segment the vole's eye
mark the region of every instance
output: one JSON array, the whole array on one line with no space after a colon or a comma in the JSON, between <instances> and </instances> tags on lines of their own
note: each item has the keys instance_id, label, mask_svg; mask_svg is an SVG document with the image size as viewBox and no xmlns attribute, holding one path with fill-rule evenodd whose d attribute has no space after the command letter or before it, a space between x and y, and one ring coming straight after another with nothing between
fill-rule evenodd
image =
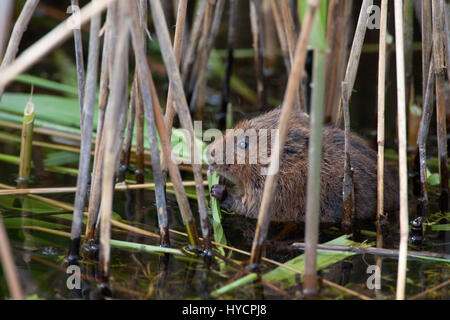
<instances>
[{"instance_id":1,"label":"vole's eye","mask_svg":"<svg viewBox=\"0 0 450 320\"><path fill-rule=\"evenodd\" d=\"M241 149L246 149L248 146L248 141L243 140L243 141L238 142L238 147Z\"/></svg>"}]
</instances>

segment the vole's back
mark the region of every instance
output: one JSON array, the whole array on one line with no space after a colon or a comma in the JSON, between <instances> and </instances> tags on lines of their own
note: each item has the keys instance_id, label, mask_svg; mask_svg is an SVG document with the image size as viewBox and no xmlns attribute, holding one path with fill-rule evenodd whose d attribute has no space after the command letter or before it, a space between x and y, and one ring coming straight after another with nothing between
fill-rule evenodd
<instances>
[{"instance_id":1,"label":"vole's back","mask_svg":"<svg viewBox=\"0 0 450 320\"><path fill-rule=\"evenodd\" d=\"M306 191L308 160L308 146L310 131L308 117L295 110L289 121L290 129L286 140L279 171L278 186L274 196L272 215L272 221L292 221L303 222L306 208ZM320 223L340 223L342 216L342 192L344 160L344 132L338 128L330 127L324 127L323 134L322 165L321 170ZM351 148L350 152L351 160L351 165L354 170L353 177L355 200L355 219L375 219L377 206L377 155L361 138L351 135L350 140ZM278 121L280 114L279 108L252 119L244 121L236 127L244 129L250 128L259 129L273 129L278 128ZM391 212L398 209L398 195L397 184L389 170L385 168L385 180L384 205L385 211ZM259 187L248 191L244 197L246 212L239 212L250 217L257 218L263 188ZM242 176L241 179L248 179L252 181L243 185L260 186L266 178L253 175Z\"/></svg>"}]
</instances>

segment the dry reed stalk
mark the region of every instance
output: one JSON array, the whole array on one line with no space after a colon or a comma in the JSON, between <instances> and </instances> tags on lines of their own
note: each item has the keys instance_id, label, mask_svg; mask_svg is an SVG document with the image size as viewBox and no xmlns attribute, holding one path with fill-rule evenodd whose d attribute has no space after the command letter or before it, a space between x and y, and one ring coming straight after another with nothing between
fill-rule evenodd
<instances>
[{"instance_id":1,"label":"dry reed stalk","mask_svg":"<svg viewBox=\"0 0 450 320\"><path fill-rule=\"evenodd\" d=\"M287 122L291 114L304 69L307 51L307 47L314 17L320 0L309 1L307 13L306 13L303 27L297 42L294 61L288 82L283 102L279 123L279 127L273 144L268 174L266 178L265 183L262 201L259 213L258 220L252 247L252 253L250 261L251 265L259 265L261 258L263 243L266 237L270 218L269 211L272 199L277 183L277 177L276 172L279 167L280 157L282 153L288 129Z\"/></svg>"},{"instance_id":2,"label":"dry reed stalk","mask_svg":"<svg viewBox=\"0 0 450 320\"><path fill-rule=\"evenodd\" d=\"M220 123L221 127L226 127L226 123L227 107L230 100L230 82L232 71L233 64L234 60L234 51L236 39L236 32L238 25L238 14L239 0L231 0L230 5L228 25L227 46L227 52L226 71L224 80L223 85L222 95L221 110L222 115L221 116Z\"/></svg>"},{"instance_id":3,"label":"dry reed stalk","mask_svg":"<svg viewBox=\"0 0 450 320\"><path fill-rule=\"evenodd\" d=\"M81 31L81 28L74 28L73 31L74 37L75 53L77 73L78 89L78 94L80 114L80 127L82 127L82 114L84 97L85 77L84 65L83 50ZM79 8L79 0L71 0L71 9L73 15Z\"/></svg>"},{"instance_id":4,"label":"dry reed stalk","mask_svg":"<svg viewBox=\"0 0 450 320\"><path fill-rule=\"evenodd\" d=\"M420 123L417 144L418 153L416 156L416 163L418 160L418 168L420 180L417 215L420 217L426 217L428 210L428 201L427 178L426 153L426 142L429 130L429 128L433 112L433 103L434 71L434 60L431 58L426 84L421 121Z\"/></svg>"},{"instance_id":5,"label":"dry reed stalk","mask_svg":"<svg viewBox=\"0 0 450 320\"><path fill-rule=\"evenodd\" d=\"M161 109L150 70L146 62L140 59L139 50L143 51L141 46L138 45L143 41L138 32L133 32L133 42L135 46L136 57L140 70L141 88L144 88L143 94L149 97L151 105L144 105L145 108L154 108L149 110L144 110L148 113L152 112L154 115L160 136L163 152L169 171L169 173L174 184L177 199L182 217L187 229L190 246L194 249L199 247L199 240L194 218L191 211L182 182L180 173L178 168L173 161L170 140L163 119ZM133 15L136 15L135 8L131 5L131 11ZM168 233L168 229L164 231Z\"/></svg>"},{"instance_id":6,"label":"dry reed stalk","mask_svg":"<svg viewBox=\"0 0 450 320\"><path fill-rule=\"evenodd\" d=\"M144 156L145 152L144 143L144 116L145 118L143 107L142 96L139 89L138 84L136 87L136 96L135 94L136 102L136 139L135 158L135 162L136 168L135 172L136 176L136 180L139 184L144 182L144 173L145 175L144 168L145 163Z\"/></svg>"},{"instance_id":7,"label":"dry reed stalk","mask_svg":"<svg viewBox=\"0 0 450 320\"><path fill-rule=\"evenodd\" d=\"M421 298L434 291L436 291L446 286L450 285L450 279L434 287L428 289L414 296L408 298L408 300L415 300Z\"/></svg>"},{"instance_id":8,"label":"dry reed stalk","mask_svg":"<svg viewBox=\"0 0 450 320\"><path fill-rule=\"evenodd\" d=\"M13 62L17 54L22 37L28 26L30 20L40 0L30 0L25 2L24 6L15 24L11 35L8 44L6 51L1 64L0 69L1 73ZM0 101L4 91L4 85L0 85ZM9 10L5 10L6 13ZM7 19L4 20L7 21Z\"/></svg>"},{"instance_id":9,"label":"dry reed stalk","mask_svg":"<svg viewBox=\"0 0 450 320\"><path fill-rule=\"evenodd\" d=\"M15 300L23 300L24 298L16 266L15 265L8 236L5 227L4 227L2 214L0 212L0 259L2 264L3 274L4 274L11 298Z\"/></svg>"},{"instance_id":10,"label":"dry reed stalk","mask_svg":"<svg viewBox=\"0 0 450 320\"><path fill-rule=\"evenodd\" d=\"M380 30L379 43L379 53L378 76L377 115L377 144L378 148L377 157L377 221L376 225L377 229L377 241L376 239L377 248L381 248L383 245L383 240L381 226L382 219L385 219L384 210L384 155L385 133L385 93L386 71L386 47L387 25L387 14L388 0L382 0L381 5Z\"/></svg>"},{"instance_id":11,"label":"dry reed stalk","mask_svg":"<svg viewBox=\"0 0 450 320\"><path fill-rule=\"evenodd\" d=\"M450 31L449 33L450 27L450 4L448 1L444 4L445 18L445 23L444 27L447 32L445 32L445 45L446 49L447 69L447 77L449 81L450 79L450 67L448 67L448 64L450 64Z\"/></svg>"},{"instance_id":12,"label":"dry reed stalk","mask_svg":"<svg viewBox=\"0 0 450 320\"><path fill-rule=\"evenodd\" d=\"M98 69L99 49L99 39L98 34L100 29L101 17L100 13L92 16L90 24L89 53L88 60L83 108L80 121L81 127L81 142L79 166L77 180L77 191L75 197L74 208L71 232L71 239L68 258L71 262L79 259L79 250L81 239L82 220L90 178L90 168L92 140L93 122Z\"/></svg>"},{"instance_id":13,"label":"dry reed stalk","mask_svg":"<svg viewBox=\"0 0 450 320\"><path fill-rule=\"evenodd\" d=\"M104 129L105 133L105 152L103 164L103 178L101 192L100 231L100 268L101 280L106 286L109 280L109 273L111 226L111 218L113 199L114 176L115 172L117 155L118 150L116 146L120 138L117 129L119 125L120 116L124 111L122 104L124 100L124 90L127 86L125 76L127 68L124 64L128 50L128 20L129 16L126 3L122 1L118 3L118 15L117 26L118 32L114 58L112 66L113 70L111 78L111 84L109 104L105 116L105 125Z\"/></svg>"},{"instance_id":14,"label":"dry reed stalk","mask_svg":"<svg viewBox=\"0 0 450 320\"><path fill-rule=\"evenodd\" d=\"M429 122L427 123L426 134L423 130L424 126L424 113L427 106L425 101L426 97L428 84L427 80L429 79L428 75L430 63L432 60L432 37L433 33L432 26L432 14L431 1L421 1L421 5L420 9L421 17L422 52L422 115L421 122L419 125L419 129L417 147L414 163L414 168L413 189L414 195L418 197L417 214L419 216L425 216L426 214L428 202L428 192L422 188L427 186L422 184L426 182L426 171L424 179L421 166L421 151L425 157L425 145L422 150L418 142L422 139L420 135L424 134L428 135L428 128ZM428 91L432 95L428 98L434 99L434 95L432 91Z\"/></svg>"},{"instance_id":15,"label":"dry reed stalk","mask_svg":"<svg viewBox=\"0 0 450 320\"><path fill-rule=\"evenodd\" d=\"M289 0L282 0L280 4L281 8L282 23L284 28L284 33L286 37L286 42L289 55L290 66L293 64L294 55L295 51L295 41L297 37L297 34L294 22L292 17L291 8ZM306 98L303 88L299 92L296 98L296 107L305 112L306 112L307 108L306 103ZM304 82L306 79L302 79ZM304 77L305 78L306 73Z\"/></svg>"},{"instance_id":16,"label":"dry reed stalk","mask_svg":"<svg viewBox=\"0 0 450 320\"><path fill-rule=\"evenodd\" d=\"M324 112L324 122L334 122L337 116L341 92L339 84L340 84L344 76L346 59L348 50L347 46L349 38L350 24L351 19L350 17L353 5L353 1L343 0L332 0L329 2L327 22L327 45L328 49L326 53L324 65L325 73L325 92L327 93L324 98L325 99Z\"/></svg>"},{"instance_id":17,"label":"dry reed stalk","mask_svg":"<svg viewBox=\"0 0 450 320\"><path fill-rule=\"evenodd\" d=\"M198 5L194 20L194 24L190 35L189 44L185 54L183 58L182 65L182 80L185 85L187 80L190 75L193 64L194 63L199 39L201 34L203 23L206 12L206 10L209 0L202 0Z\"/></svg>"},{"instance_id":18,"label":"dry reed stalk","mask_svg":"<svg viewBox=\"0 0 450 320\"><path fill-rule=\"evenodd\" d=\"M190 103L190 109L195 111L195 118L202 120L203 118L203 113L205 102L206 77L207 65L210 53L213 48L214 42L218 34L224 8L225 2L224 0L218 0L215 6L210 31L204 33L205 39L205 43L201 49L196 70L197 75L194 83L194 91Z\"/></svg>"},{"instance_id":19,"label":"dry reed stalk","mask_svg":"<svg viewBox=\"0 0 450 320\"><path fill-rule=\"evenodd\" d=\"M40 141L33 140L32 143L33 146L36 146L55 150L72 152L73 153L79 153L79 148L65 145L62 145L51 143ZM15 142L20 142L21 138L16 136L16 135L5 133L1 133L0 131L0 140L4 141Z\"/></svg>"},{"instance_id":20,"label":"dry reed stalk","mask_svg":"<svg viewBox=\"0 0 450 320\"><path fill-rule=\"evenodd\" d=\"M121 156L120 166L119 173L119 181L124 181L126 177L126 173L127 173L129 169L132 140L134 133L135 120L136 110L136 81L134 81L132 87L131 93L129 101L129 109L130 111L128 119L127 134L125 138L125 141Z\"/></svg>"},{"instance_id":21,"label":"dry reed stalk","mask_svg":"<svg viewBox=\"0 0 450 320\"><path fill-rule=\"evenodd\" d=\"M96 131L95 150L94 164L93 166L95 171L96 160L98 157L98 152L103 130L104 120L104 116L108 98L108 85L109 81L108 66L109 56L107 39L108 37L108 31L106 31L104 35L103 44L101 65L100 72L99 94L98 101L98 115Z\"/></svg>"},{"instance_id":22,"label":"dry reed stalk","mask_svg":"<svg viewBox=\"0 0 450 320\"><path fill-rule=\"evenodd\" d=\"M49 194L56 193L54 194L65 193L69 193L76 192L77 187L58 187L54 188L26 188L10 190L0 190L0 195L11 195L34 194ZM127 184L119 183L115 185L114 189L118 191L129 190L151 189L155 189L155 183L131 184ZM195 181L185 181L181 183L185 187L191 187L195 186ZM167 187L172 187L175 185L171 182L167 182ZM204 186L208 185L208 181L203 181Z\"/></svg>"},{"instance_id":23,"label":"dry reed stalk","mask_svg":"<svg viewBox=\"0 0 450 320\"><path fill-rule=\"evenodd\" d=\"M418 122L421 119L411 110L413 106L415 97L414 94L413 54L414 18L414 5L413 0L404 0L403 5L404 17L405 61L405 84L407 104L406 103L408 114L408 147L413 147L417 141Z\"/></svg>"},{"instance_id":24,"label":"dry reed stalk","mask_svg":"<svg viewBox=\"0 0 450 320\"><path fill-rule=\"evenodd\" d=\"M176 28L175 32L173 48L176 59L179 67L180 63L184 36L184 31L186 22L187 0L180 0L178 4L176 23ZM170 139L172 131L173 122L176 111L173 99L172 85L170 82L169 85L168 94L165 112L165 124L167 131L169 139ZM162 165L163 171L167 173L167 166L162 157Z\"/></svg>"},{"instance_id":25,"label":"dry reed stalk","mask_svg":"<svg viewBox=\"0 0 450 320\"><path fill-rule=\"evenodd\" d=\"M352 232L355 207L353 176L353 169L351 166L351 159L350 155L351 151L350 138L350 124L349 103L348 99L349 95L347 82L342 82L342 98L344 117L344 149L345 157L344 162L343 195L343 206L341 226L344 233L348 234Z\"/></svg>"},{"instance_id":26,"label":"dry reed stalk","mask_svg":"<svg viewBox=\"0 0 450 320\"><path fill-rule=\"evenodd\" d=\"M364 40L367 28L370 10L367 9L373 4L373 0L364 0L362 4L354 37L351 49L344 80L349 86L349 95L348 99L350 104L353 89L356 78L357 73ZM343 114L342 105L342 99L339 105L338 114L336 118L335 125L340 126L342 119Z\"/></svg>"},{"instance_id":27,"label":"dry reed stalk","mask_svg":"<svg viewBox=\"0 0 450 320\"><path fill-rule=\"evenodd\" d=\"M284 30L286 37L290 60L292 65L293 62L295 50L295 41L297 37L294 22L292 17L291 10L289 2L289 0L281 0L280 4L281 8L282 19L284 27Z\"/></svg>"},{"instance_id":28,"label":"dry reed stalk","mask_svg":"<svg viewBox=\"0 0 450 320\"><path fill-rule=\"evenodd\" d=\"M47 128L37 127L33 130L37 133L44 135L50 136L54 136L58 138L63 138L71 140L78 141L80 140L80 135L65 132ZM18 123L14 123L6 121L0 120L0 126L8 128L19 129L21 129L22 125Z\"/></svg>"},{"instance_id":29,"label":"dry reed stalk","mask_svg":"<svg viewBox=\"0 0 450 320\"><path fill-rule=\"evenodd\" d=\"M196 85L198 83L197 79L200 75L203 63L203 59L206 55L206 49L208 38L211 33L213 17L216 6L216 0L207 2L203 20L202 32L200 37L196 54L196 57L189 75L184 83L186 90L188 96L192 96L190 100L194 100L194 95L197 94L193 91L197 89ZM190 107L192 112L195 106L191 103Z\"/></svg>"},{"instance_id":30,"label":"dry reed stalk","mask_svg":"<svg viewBox=\"0 0 450 320\"><path fill-rule=\"evenodd\" d=\"M161 3L157 0L150 1L152 12L152 16L160 45L164 62L168 71L169 79L173 86L173 90L174 100L176 104L178 116L182 127L189 132L189 137L185 137L190 143L191 152L190 152L193 171L196 184L197 199L200 214L202 234L205 240L205 246L209 249L211 235L206 207L206 202L204 190L202 183L203 179L202 174L200 152L195 142L195 138L192 120L184 93L183 87L175 56L173 52L167 27L162 11Z\"/></svg>"},{"instance_id":31,"label":"dry reed stalk","mask_svg":"<svg viewBox=\"0 0 450 320\"><path fill-rule=\"evenodd\" d=\"M105 120L105 111L107 106L111 82L111 66L113 63L115 46L117 39L115 35L117 22L117 3L112 3L108 5L106 17L106 30L104 34L103 48L100 75L98 106L98 118L95 145L95 151L93 167L92 180L90 193L88 211L88 216L86 226L86 236L83 242L94 242L95 227L99 214L101 199L101 190L103 170L103 162L105 151L105 133L103 129Z\"/></svg>"},{"instance_id":32,"label":"dry reed stalk","mask_svg":"<svg viewBox=\"0 0 450 320\"><path fill-rule=\"evenodd\" d=\"M365 247L345 246L335 245L319 244L316 249L323 250L329 250L345 252L354 252L358 254L370 254L388 257L399 257L399 250L393 249L376 248L370 247ZM450 254L432 252L424 251L409 251L407 255L414 256L419 256L429 258L446 259L450 258ZM291 245L294 247L301 248L305 248L305 243L296 242Z\"/></svg>"},{"instance_id":33,"label":"dry reed stalk","mask_svg":"<svg viewBox=\"0 0 450 320\"><path fill-rule=\"evenodd\" d=\"M443 0L432 0L433 47L433 56L435 68L436 98L437 142L438 140L438 152L440 183L440 189L439 206L442 213L447 212L449 207L448 200L448 182L449 178L448 171L447 132L446 123L446 109L449 105L448 102L450 98L446 97L446 87L448 84L446 81L446 64L445 41L446 34L450 31L445 29L445 4Z\"/></svg>"},{"instance_id":34,"label":"dry reed stalk","mask_svg":"<svg viewBox=\"0 0 450 320\"><path fill-rule=\"evenodd\" d=\"M279 1L275 0L270 0L275 24L277 30L278 38L282 51L283 58L285 65L286 70L289 74L290 73L291 65L290 55L289 48L288 48L286 36L284 28L280 9L279 5Z\"/></svg>"},{"instance_id":35,"label":"dry reed stalk","mask_svg":"<svg viewBox=\"0 0 450 320\"><path fill-rule=\"evenodd\" d=\"M14 8L15 0L5 0L0 2L0 60L2 60L7 44L11 28L13 13L14 15Z\"/></svg>"},{"instance_id":36,"label":"dry reed stalk","mask_svg":"<svg viewBox=\"0 0 450 320\"><path fill-rule=\"evenodd\" d=\"M259 109L267 105L267 96L265 88L264 65L263 50L264 46L262 42L263 42L263 27L262 23L260 2L255 0L250 0L250 17L252 36L252 43L254 54L254 63L256 79Z\"/></svg>"},{"instance_id":37,"label":"dry reed stalk","mask_svg":"<svg viewBox=\"0 0 450 320\"><path fill-rule=\"evenodd\" d=\"M25 71L40 59L70 36L72 33L72 19L68 18L32 45L22 52L22 54L3 70L0 74L0 90L1 90L18 75ZM86 22L94 15L101 13L109 3L116 1L114 0L100 0L93 2L91 2L81 9L80 14L80 24L84 24Z\"/></svg>"},{"instance_id":38,"label":"dry reed stalk","mask_svg":"<svg viewBox=\"0 0 450 320\"><path fill-rule=\"evenodd\" d=\"M142 96L139 89L137 75L137 70L135 70L135 77L134 81L135 93L135 105L136 111L135 115L136 129L136 149L135 158L136 170L135 168L136 181L139 183L144 183L144 177L145 173L144 169L145 165L144 156L144 117L145 117L143 109ZM147 0L139 0L139 16L140 24L144 33L147 29L148 11ZM144 48L144 52L146 52L146 48Z\"/></svg>"},{"instance_id":39,"label":"dry reed stalk","mask_svg":"<svg viewBox=\"0 0 450 320\"><path fill-rule=\"evenodd\" d=\"M425 97L426 93L428 74L430 62L432 55L432 47L433 41L432 37L433 33L432 26L432 14L431 1L421 1L422 9L421 7L422 18L422 52L422 97Z\"/></svg>"},{"instance_id":40,"label":"dry reed stalk","mask_svg":"<svg viewBox=\"0 0 450 320\"><path fill-rule=\"evenodd\" d=\"M397 78L397 105L399 152L399 158L400 210L400 242L397 280L396 297L397 300L403 300L405 291L408 242L408 216L407 163L407 150L406 127L406 101L405 90L404 41L403 18L403 11L402 0L394 0L395 16L395 30Z\"/></svg>"},{"instance_id":41,"label":"dry reed stalk","mask_svg":"<svg viewBox=\"0 0 450 320\"><path fill-rule=\"evenodd\" d=\"M139 22L139 18L135 1L131 1L129 9L133 20L131 31L133 45L137 67L137 77L144 108L144 112L146 119L151 152L153 177L156 185L155 190L157 213L161 238L161 245L166 246L170 245L168 230L168 222L164 186L164 178L162 173L160 157L156 135L156 129L155 116L152 107L153 101L149 86L150 82L149 77L149 71L144 48L145 46L144 35L141 31L142 27Z\"/></svg>"}]
</instances>

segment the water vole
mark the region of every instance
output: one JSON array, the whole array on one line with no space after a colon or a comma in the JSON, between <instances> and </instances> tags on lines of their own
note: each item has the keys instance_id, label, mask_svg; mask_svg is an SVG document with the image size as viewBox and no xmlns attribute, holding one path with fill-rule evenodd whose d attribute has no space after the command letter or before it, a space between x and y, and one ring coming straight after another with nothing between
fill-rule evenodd
<instances>
[{"instance_id":1,"label":"water vole","mask_svg":"<svg viewBox=\"0 0 450 320\"><path fill-rule=\"evenodd\" d=\"M220 200L224 209L252 218L257 218L262 198L266 175L264 171L267 166L271 150L271 139L270 130L277 129L281 109L278 108L251 119L241 121L229 132L209 146L208 157L210 168L214 170L222 177L223 183L213 187L211 194ZM308 161L309 118L301 112L294 111L289 120L289 129L279 167L278 178L278 185L273 198L271 210L271 220L281 222L293 221L304 222L306 203L306 192ZM323 130L323 141L321 174L320 223L340 223L342 216L342 192L344 157L344 132L340 129L326 125ZM355 201L355 218L360 220L375 219L377 204L377 155L361 138L351 135L351 165L354 170L353 176ZM387 167L385 173L384 212L392 212L398 209L398 185ZM267 148L267 157L261 156ZM250 137L256 132L257 140Z\"/></svg>"}]
</instances>

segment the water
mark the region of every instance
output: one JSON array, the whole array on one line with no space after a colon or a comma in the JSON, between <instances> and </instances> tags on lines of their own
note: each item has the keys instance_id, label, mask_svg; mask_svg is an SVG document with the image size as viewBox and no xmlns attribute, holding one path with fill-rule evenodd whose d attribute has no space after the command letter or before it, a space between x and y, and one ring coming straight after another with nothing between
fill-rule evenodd
<instances>
[{"instance_id":1,"label":"water","mask_svg":"<svg viewBox=\"0 0 450 320\"><path fill-rule=\"evenodd\" d=\"M67 264L65 260L68 250L69 238L30 228L49 227L54 230L70 232L70 211L50 207L34 200L25 200L26 210L11 209L21 203L19 199L6 201L3 195L0 209L5 220L22 286L26 297L48 299L99 299L99 272L97 260L84 258L79 265L82 274L81 289L68 289L67 282L72 273L67 273ZM187 299L208 298L211 292L245 275L242 269L221 269L217 259L208 270L202 257L189 255L179 256L140 252L112 247L110 284L113 299ZM368 266L377 264L375 255L366 254L352 256L323 269L319 274L329 280L372 298L383 299L393 299L395 295L397 259L389 257L382 257L381 290L371 290L367 288ZM152 191L145 190L142 199L137 199L141 194L135 191L115 192L114 211L133 225L157 233L154 195ZM408 260L406 297L411 297L450 279L448 263L418 260ZM257 283L247 285L224 295L222 298L245 299L284 299L301 298L301 280L297 279L294 286L283 288L281 292ZM222 224L230 246L249 251L255 222L236 215L226 215ZM288 245L294 241L302 241L303 232L300 226L287 233L289 238L270 243L266 250L267 257L284 262L299 255L303 252ZM449 233L428 232L421 249L435 252L449 253ZM158 239L140 235L113 227L112 239L154 245L158 245ZM184 231L174 195L168 194L168 210L172 229ZM322 285L319 298L330 299L357 299L357 297L344 293L327 285ZM0 175L0 181L13 183L16 166L2 163L3 169ZM321 231L321 242L331 240L341 235L335 226ZM183 249L188 242L184 236L171 233L171 243L173 247ZM52 173L54 183L74 184L77 177ZM45 197L72 204L74 193L49 195ZM448 286L424 297L436 299L449 299ZM39 173L34 179L33 187L49 185L48 176L43 180L47 173ZM5 281L1 275L0 298L9 297ZM236 262L245 262L249 257L234 252L231 257ZM273 226L269 239L276 237L284 226ZM390 245L397 248L398 238L394 231L397 226L391 226L394 235ZM272 270L276 267L265 262L261 272ZM373 236L363 238L369 242L375 241ZM196 202L191 200L191 206L196 209ZM410 250L417 250L421 248L410 246Z\"/></svg>"}]
</instances>

